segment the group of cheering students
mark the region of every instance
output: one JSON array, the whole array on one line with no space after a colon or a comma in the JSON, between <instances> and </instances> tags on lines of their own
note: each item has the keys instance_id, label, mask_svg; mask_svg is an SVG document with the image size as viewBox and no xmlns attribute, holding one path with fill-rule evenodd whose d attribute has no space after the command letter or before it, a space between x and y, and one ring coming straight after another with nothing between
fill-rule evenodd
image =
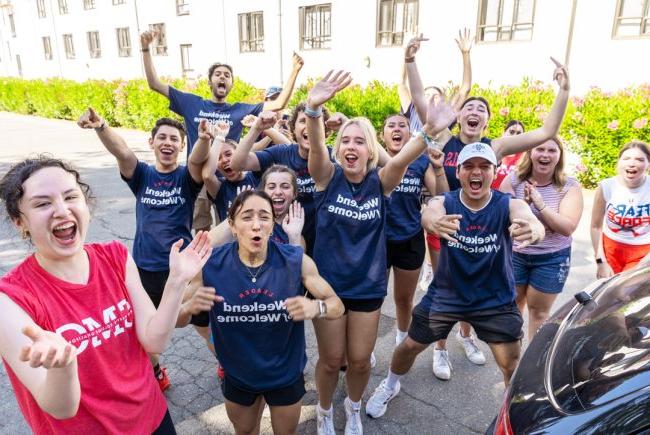
<instances>
[{"instance_id":1,"label":"group of cheering students","mask_svg":"<svg viewBox=\"0 0 650 435\"><path fill-rule=\"evenodd\" d=\"M556 61L553 77L560 87L550 112L540 128L526 132L518 121L509 124L503 136L492 140L482 137L491 114L488 102L481 97L469 97L469 33L460 33L457 41L465 66L463 84L450 102L439 88L427 97L414 62L423 37L411 39L405 50L405 112L387 117L379 137L367 118L328 113L324 105L351 82L348 72L330 72L310 90L307 100L294 108L289 120L277 118L289 98L303 60L294 54L294 68L284 90L274 89L260 105L224 102L233 85L232 67L218 63L209 68L210 101L158 81L150 55L151 31L141 35L143 59L149 87L169 98L171 110L184 117L185 125L168 118L157 120L149 140L156 164L142 163L104 119L90 108L78 121L80 127L93 130L117 161L120 175L136 197L136 230L132 254L119 242L85 244L94 198L76 170L50 155L27 159L12 166L0 183L0 195L9 217L36 251L0 280L0 351L22 412L35 434L76 433L175 434L162 390L169 388L169 378L158 362L174 328L193 324L219 360L221 385L228 416L238 434L258 433L264 405L269 405L274 433L296 434L305 388L306 351L304 321L312 319L318 344L316 416L318 434L334 434L333 398L342 369L346 372L345 434L362 434L362 398L367 389L382 306L392 268L397 311L396 340L389 371L365 404L365 413L374 418L382 417L418 354L434 343L434 373L447 380L450 372L445 341L456 322L461 322L459 335L472 362L485 363L472 334L488 344L507 384L520 357L524 309L529 308L529 340L546 317L569 272L572 234L582 214L582 195L578 181L564 174L564 150L557 136L570 94L567 69ZM648 249L648 146L634 141L621 150L618 176L603 182L597 191L592 228L599 277L619 272L637 262ZM427 246L435 276L417 307L412 304ZM210 226L210 204L221 223ZM645 204L645 219L629 211ZM177 162L188 143L187 165ZM326 145L327 136L335 133L333 149ZM429 191L430 199L422 206L422 191Z\"/></svg>"}]
</instances>

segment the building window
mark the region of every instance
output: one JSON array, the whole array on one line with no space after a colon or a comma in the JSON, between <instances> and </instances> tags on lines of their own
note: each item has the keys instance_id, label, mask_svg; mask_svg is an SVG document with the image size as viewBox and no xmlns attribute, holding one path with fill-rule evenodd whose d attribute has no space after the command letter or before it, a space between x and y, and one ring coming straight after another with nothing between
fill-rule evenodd
<instances>
[{"instance_id":1,"label":"building window","mask_svg":"<svg viewBox=\"0 0 650 435\"><path fill-rule=\"evenodd\" d=\"M310 6L300 7L300 48L304 50L313 49L327 49L331 48L331 4L322 4Z\"/></svg>"},{"instance_id":2,"label":"building window","mask_svg":"<svg viewBox=\"0 0 650 435\"><path fill-rule=\"evenodd\" d=\"M95 0L83 0L84 9L87 10L95 9Z\"/></svg>"},{"instance_id":3,"label":"building window","mask_svg":"<svg viewBox=\"0 0 650 435\"><path fill-rule=\"evenodd\" d=\"M121 5L125 4L125 0L112 0L112 4L115 6L116 5Z\"/></svg>"},{"instance_id":4,"label":"building window","mask_svg":"<svg viewBox=\"0 0 650 435\"><path fill-rule=\"evenodd\" d=\"M189 10L189 0L176 0L176 9L177 15L181 16L182 15L189 15L190 11Z\"/></svg>"},{"instance_id":5,"label":"building window","mask_svg":"<svg viewBox=\"0 0 650 435\"><path fill-rule=\"evenodd\" d=\"M45 18L46 16L46 11L45 7L44 0L38 0L36 1L37 7L37 11L39 19L40 18Z\"/></svg>"},{"instance_id":6,"label":"building window","mask_svg":"<svg viewBox=\"0 0 650 435\"><path fill-rule=\"evenodd\" d=\"M238 14L239 28L240 52L264 52L264 38L263 15L263 11L259 11L255 12Z\"/></svg>"},{"instance_id":7,"label":"building window","mask_svg":"<svg viewBox=\"0 0 650 435\"><path fill-rule=\"evenodd\" d=\"M152 47L153 48L152 55L160 55L167 56L167 46L165 24L163 23L157 23L155 24L150 24L149 29L153 31L155 36L153 40Z\"/></svg>"},{"instance_id":8,"label":"building window","mask_svg":"<svg viewBox=\"0 0 650 435\"><path fill-rule=\"evenodd\" d=\"M650 0L637 0L633 1L627 0L618 0L615 20L614 25L613 36L617 38L634 37L650 37Z\"/></svg>"},{"instance_id":9,"label":"building window","mask_svg":"<svg viewBox=\"0 0 650 435\"><path fill-rule=\"evenodd\" d=\"M8 15L10 26L11 32L13 37L16 37L16 33L14 17L13 13L9 13Z\"/></svg>"},{"instance_id":10,"label":"building window","mask_svg":"<svg viewBox=\"0 0 650 435\"><path fill-rule=\"evenodd\" d=\"M180 46L181 54L182 72L184 76L193 71L190 61L190 52L192 45L190 44L181 44Z\"/></svg>"},{"instance_id":11,"label":"building window","mask_svg":"<svg viewBox=\"0 0 650 435\"><path fill-rule=\"evenodd\" d=\"M66 57L68 59L74 59L75 57L73 38L72 34L64 34L63 36L63 40Z\"/></svg>"},{"instance_id":12,"label":"building window","mask_svg":"<svg viewBox=\"0 0 650 435\"><path fill-rule=\"evenodd\" d=\"M99 35L99 31L90 31L92 32L87 32L87 36L89 52L91 58L101 58L101 49Z\"/></svg>"},{"instance_id":13,"label":"building window","mask_svg":"<svg viewBox=\"0 0 650 435\"><path fill-rule=\"evenodd\" d=\"M129 28L125 26L125 28L116 28L117 35L118 49L118 53L120 57L131 57L131 45L130 41Z\"/></svg>"},{"instance_id":14,"label":"building window","mask_svg":"<svg viewBox=\"0 0 650 435\"><path fill-rule=\"evenodd\" d=\"M43 46L44 52L44 56L45 60L52 60L53 57L51 44L50 37L48 36L46 37L42 37Z\"/></svg>"},{"instance_id":15,"label":"building window","mask_svg":"<svg viewBox=\"0 0 650 435\"><path fill-rule=\"evenodd\" d=\"M401 46L404 41L404 36L409 33L415 34L417 30L418 20L418 0L378 0L377 35L377 46Z\"/></svg>"},{"instance_id":16,"label":"building window","mask_svg":"<svg viewBox=\"0 0 650 435\"><path fill-rule=\"evenodd\" d=\"M68 7L67 0L58 0L58 4L59 10L60 15L63 15L68 14Z\"/></svg>"},{"instance_id":17,"label":"building window","mask_svg":"<svg viewBox=\"0 0 650 435\"><path fill-rule=\"evenodd\" d=\"M477 32L478 40L487 42L496 41L531 40L533 32L535 0L481 0L479 7L479 27Z\"/></svg>"}]
</instances>

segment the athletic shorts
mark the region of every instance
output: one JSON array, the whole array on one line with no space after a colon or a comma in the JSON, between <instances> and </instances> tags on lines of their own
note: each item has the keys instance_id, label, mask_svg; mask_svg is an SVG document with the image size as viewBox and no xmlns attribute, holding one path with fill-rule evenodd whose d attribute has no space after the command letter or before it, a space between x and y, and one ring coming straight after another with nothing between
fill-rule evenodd
<instances>
[{"instance_id":1,"label":"athletic shorts","mask_svg":"<svg viewBox=\"0 0 650 435\"><path fill-rule=\"evenodd\" d=\"M168 409L159 426L151 435L176 435L175 427Z\"/></svg>"},{"instance_id":2,"label":"athletic shorts","mask_svg":"<svg viewBox=\"0 0 650 435\"><path fill-rule=\"evenodd\" d=\"M465 321L473 327L479 339L487 343L506 343L518 341L523 337L522 329L523 319L515 303L513 303L490 309L471 312L452 313L434 312L423 309L418 305L412 310L412 318L408 333L409 337L415 341L427 345L442 339L446 339L455 324L460 321Z\"/></svg>"},{"instance_id":3,"label":"athletic shorts","mask_svg":"<svg viewBox=\"0 0 650 435\"><path fill-rule=\"evenodd\" d=\"M427 233L426 239L429 249L434 251L439 252L441 248L440 239L439 237L432 233Z\"/></svg>"},{"instance_id":4,"label":"athletic shorts","mask_svg":"<svg viewBox=\"0 0 650 435\"><path fill-rule=\"evenodd\" d=\"M257 392L252 392L236 387L232 382L227 373L221 383L221 388L224 398L241 406L252 406L259 396L263 396L266 402L270 406L287 406L292 405L300 401L306 393L305 387L304 376L301 374L298 380L288 386L279 389Z\"/></svg>"},{"instance_id":5,"label":"athletic shorts","mask_svg":"<svg viewBox=\"0 0 650 435\"><path fill-rule=\"evenodd\" d=\"M540 292L551 294L557 294L561 292L566 282L569 272L571 264L571 247L566 248L552 253L538 254L525 254L514 252L512 258L515 281L517 285L530 285Z\"/></svg>"},{"instance_id":6,"label":"athletic shorts","mask_svg":"<svg viewBox=\"0 0 650 435\"><path fill-rule=\"evenodd\" d=\"M627 270L635 266L642 260L644 256L650 253L650 244L640 245L634 245L624 244L613 240L604 235L603 236L603 249L607 261L614 273L618 273L622 271Z\"/></svg>"},{"instance_id":7,"label":"athletic shorts","mask_svg":"<svg viewBox=\"0 0 650 435\"><path fill-rule=\"evenodd\" d=\"M423 264L425 253L424 234L419 230L417 234L409 239L401 241L386 241L387 263L387 268L395 267L405 270L418 270Z\"/></svg>"},{"instance_id":8,"label":"athletic shorts","mask_svg":"<svg viewBox=\"0 0 650 435\"><path fill-rule=\"evenodd\" d=\"M381 308L381 307L385 298L381 298L365 299L360 299L340 298L345 308L344 314L346 314L350 311L359 312L373 312Z\"/></svg>"}]
</instances>

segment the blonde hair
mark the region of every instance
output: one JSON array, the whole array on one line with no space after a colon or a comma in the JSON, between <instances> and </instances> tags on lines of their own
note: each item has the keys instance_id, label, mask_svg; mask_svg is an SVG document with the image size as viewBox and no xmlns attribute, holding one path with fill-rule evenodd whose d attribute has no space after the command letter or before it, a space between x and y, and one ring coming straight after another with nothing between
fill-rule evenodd
<instances>
[{"instance_id":1,"label":"blonde hair","mask_svg":"<svg viewBox=\"0 0 650 435\"><path fill-rule=\"evenodd\" d=\"M552 179L552 183L560 190L565 186L567 176L564 171L565 162L564 151L564 146L562 141L559 136L555 136L550 139L558 146L560 153L559 159L554 169ZM533 170L531 157L532 149L529 149L522 157L519 161L516 168L518 181L522 182L530 178Z\"/></svg>"},{"instance_id":2,"label":"blonde hair","mask_svg":"<svg viewBox=\"0 0 650 435\"><path fill-rule=\"evenodd\" d=\"M345 122L340 129L336 138L333 153L336 162L340 164L340 162L338 154L343 134L350 125L355 125L360 128L364 137L369 153L369 158L366 166L366 170L369 171L377 167L379 158L379 149L381 146L378 141L376 131L370 121L364 117L355 117Z\"/></svg>"}]
</instances>

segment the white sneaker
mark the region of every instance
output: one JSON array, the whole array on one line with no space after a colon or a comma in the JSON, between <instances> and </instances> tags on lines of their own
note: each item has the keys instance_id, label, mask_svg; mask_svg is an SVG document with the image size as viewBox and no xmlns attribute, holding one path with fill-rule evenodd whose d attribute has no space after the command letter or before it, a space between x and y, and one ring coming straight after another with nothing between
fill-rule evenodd
<instances>
[{"instance_id":1,"label":"white sneaker","mask_svg":"<svg viewBox=\"0 0 650 435\"><path fill-rule=\"evenodd\" d=\"M344 405L346 416L345 435L363 435L363 429L360 416L360 409L354 409L350 400L347 396L344 401Z\"/></svg>"},{"instance_id":2,"label":"white sneaker","mask_svg":"<svg viewBox=\"0 0 650 435\"><path fill-rule=\"evenodd\" d=\"M374 392L368 401L365 408L367 415L373 418L378 418L384 415L387 409L388 402L398 395L401 388L401 384L398 380L394 390L388 389L386 385L386 379L384 379L375 390Z\"/></svg>"},{"instance_id":3,"label":"white sneaker","mask_svg":"<svg viewBox=\"0 0 650 435\"><path fill-rule=\"evenodd\" d=\"M320 405L316 404L317 426L317 435L336 435L333 422L333 413L331 409L329 413L323 413L320 409Z\"/></svg>"},{"instance_id":4,"label":"white sneaker","mask_svg":"<svg viewBox=\"0 0 650 435\"><path fill-rule=\"evenodd\" d=\"M483 365L487 362L485 356L476 343L472 334L467 337L463 337L458 329L456 336L463 346L467 357L471 362L477 365Z\"/></svg>"},{"instance_id":5,"label":"white sneaker","mask_svg":"<svg viewBox=\"0 0 650 435\"><path fill-rule=\"evenodd\" d=\"M433 271L431 265L428 263L426 261L421 274L421 278L418 284L418 288L423 292L427 292L428 288L430 284L433 279Z\"/></svg>"},{"instance_id":6,"label":"white sneaker","mask_svg":"<svg viewBox=\"0 0 650 435\"><path fill-rule=\"evenodd\" d=\"M450 362L447 350L443 350L434 348L433 355L433 372L436 377L442 380L449 380L451 376L451 369L452 367Z\"/></svg>"},{"instance_id":7,"label":"white sneaker","mask_svg":"<svg viewBox=\"0 0 650 435\"><path fill-rule=\"evenodd\" d=\"M370 367L374 369L377 363L377 361L374 352L375 351L371 352L370 361Z\"/></svg>"}]
</instances>

